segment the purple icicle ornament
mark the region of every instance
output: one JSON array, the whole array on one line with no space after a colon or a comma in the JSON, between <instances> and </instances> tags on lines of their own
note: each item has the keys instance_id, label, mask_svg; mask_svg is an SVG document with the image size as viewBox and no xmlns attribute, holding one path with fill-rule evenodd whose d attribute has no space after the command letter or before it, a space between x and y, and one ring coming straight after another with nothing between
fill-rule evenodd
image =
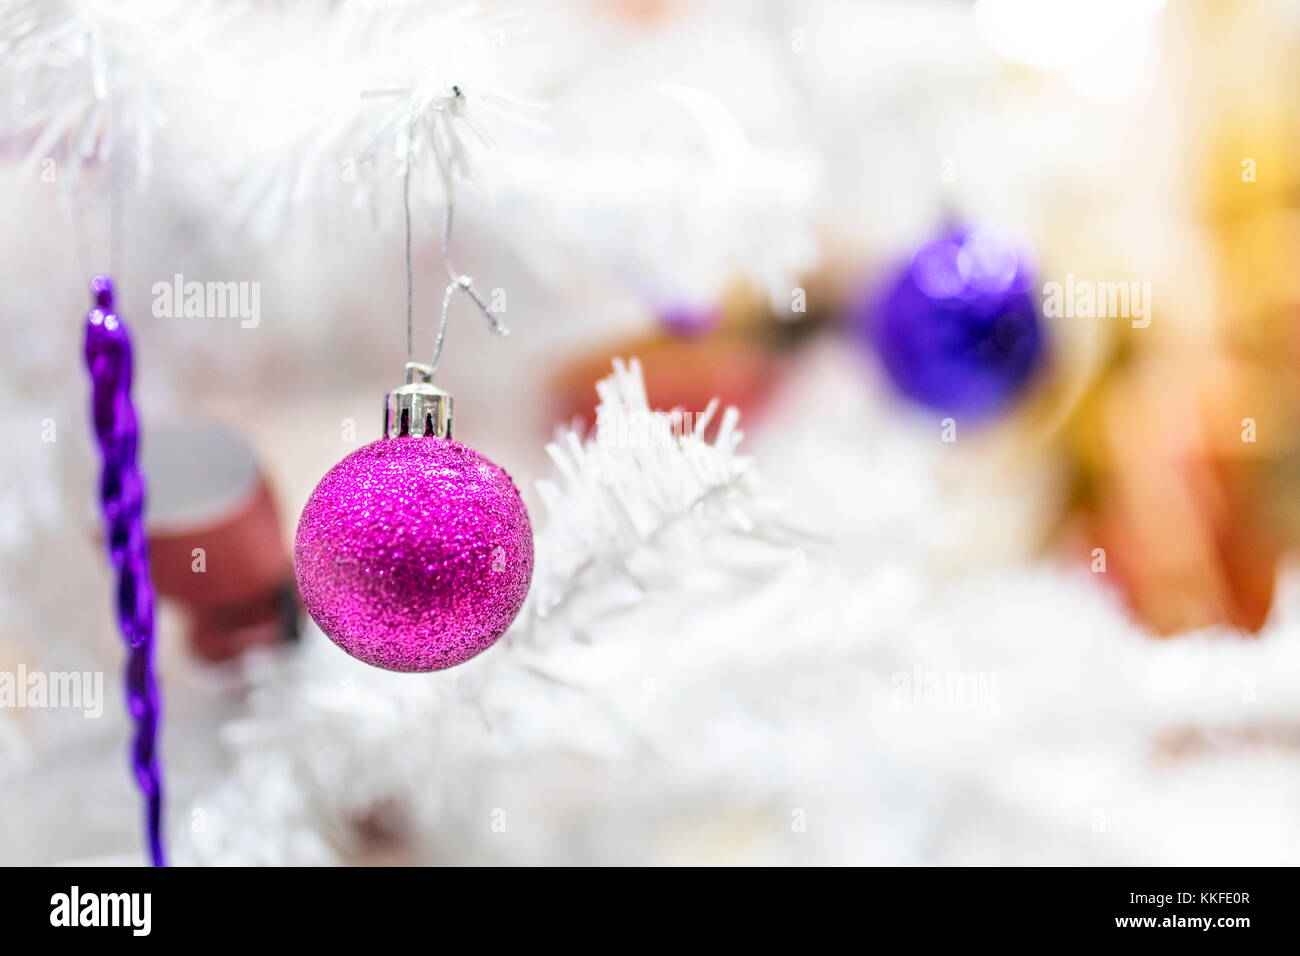
<instances>
[{"instance_id":1,"label":"purple icicle ornament","mask_svg":"<svg viewBox=\"0 0 1300 956\"><path fill-rule=\"evenodd\" d=\"M153 865L166 866L161 830L163 786L156 745L160 718L160 697L153 669L154 635L154 594L150 578L144 520L144 479L137 463L138 421L131 399L132 351L128 330L115 311L112 281L108 276L95 276L90 285L95 304L87 315L84 354L92 385L92 422L102 459L99 493L109 560L116 577L116 606L119 628L129 650L125 680L128 705L135 730L131 762L144 802L148 848Z\"/></svg>"}]
</instances>

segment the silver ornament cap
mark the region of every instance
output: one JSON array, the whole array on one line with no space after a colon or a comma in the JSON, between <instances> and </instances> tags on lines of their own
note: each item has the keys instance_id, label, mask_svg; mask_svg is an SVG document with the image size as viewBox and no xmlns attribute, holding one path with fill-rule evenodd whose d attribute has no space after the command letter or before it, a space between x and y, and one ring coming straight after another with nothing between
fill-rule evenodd
<instances>
[{"instance_id":1,"label":"silver ornament cap","mask_svg":"<svg viewBox=\"0 0 1300 956\"><path fill-rule=\"evenodd\" d=\"M422 437L453 438L452 396L432 384L434 369L431 365L409 361L405 367L405 384L386 395L383 434L388 438L411 436Z\"/></svg>"}]
</instances>

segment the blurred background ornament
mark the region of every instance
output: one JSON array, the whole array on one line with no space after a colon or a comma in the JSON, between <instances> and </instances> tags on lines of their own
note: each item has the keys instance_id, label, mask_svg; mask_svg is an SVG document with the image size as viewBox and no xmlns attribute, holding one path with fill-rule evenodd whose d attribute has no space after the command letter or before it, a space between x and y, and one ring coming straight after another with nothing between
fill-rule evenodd
<instances>
[{"instance_id":1,"label":"blurred background ornament","mask_svg":"<svg viewBox=\"0 0 1300 956\"><path fill-rule=\"evenodd\" d=\"M722 307L718 305L696 305L685 303L666 307L658 311L658 319L664 329L673 335L685 338L691 338L705 334L717 328L722 318Z\"/></svg>"},{"instance_id":2,"label":"blurred background ornament","mask_svg":"<svg viewBox=\"0 0 1300 956\"><path fill-rule=\"evenodd\" d=\"M942 414L980 420L998 412L1021 395L1044 360L1046 349L1039 298L1033 291L1036 267L1027 243L1002 230L982 225L957 225L921 247L881 294L859 301L853 317L858 333L874 351L892 382L903 395Z\"/></svg>"},{"instance_id":3,"label":"blurred background ornament","mask_svg":"<svg viewBox=\"0 0 1300 956\"><path fill-rule=\"evenodd\" d=\"M160 595L178 602L189 615L191 646L200 657L213 662L226 661L254 647L273 646L298 637L299 606L292 568L270 482L251 445L239 434L213 422L198 420L151 425L142 453L151 491L147 514L154 583Z\"/></svg>"}]
</instances>

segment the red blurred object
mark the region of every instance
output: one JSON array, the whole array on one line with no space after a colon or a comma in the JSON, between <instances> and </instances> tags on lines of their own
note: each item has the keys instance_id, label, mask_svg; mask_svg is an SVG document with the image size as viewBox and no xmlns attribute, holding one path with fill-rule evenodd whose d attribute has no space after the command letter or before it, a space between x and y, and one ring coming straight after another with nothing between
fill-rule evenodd
<instances>
[{"instance_id":1,"label":"red blurred object","mask_svg":"<svg viewBox=\"0 0 1300 956\"><path fill-rule=\"evenodd\" d=\"M269 482L261 472L252 448L235 434L216 425L187 423L152 428L145 433L145 472L148 489L147 521L152 575L158 594L179 603L189 614L191 647L203 658L215 662L228 660L253 647L275 645L298 636L299 606L292 566Z\"/></svg>"},{"instance_id":2,"label":"red blurred object","mask_svg":"<svg viewBox=\"0 0 1300 956\"><path fill-rule=\"evenodd\" d=\"M793 350L823 323L823 316L810 314L791 321L781 321L755 299L736 293L729 297L712 329L703 325L691 335L676 334L668 329L631 336L591 351L564 366L553 380L557 419L593 421L596 399L593 384L608 374L612 358L637 358L641 360L650 406L661 410L677 408L700 413L713 398L738 408L747 422L758 420L785 377Z\"/></svg>"}]
</instances>

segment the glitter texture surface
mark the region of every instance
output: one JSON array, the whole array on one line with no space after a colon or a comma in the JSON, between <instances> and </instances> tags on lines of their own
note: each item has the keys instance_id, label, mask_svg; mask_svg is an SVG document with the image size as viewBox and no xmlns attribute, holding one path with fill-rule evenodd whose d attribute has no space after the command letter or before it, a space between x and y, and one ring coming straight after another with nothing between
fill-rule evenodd
<instances>
[{"instance_id":1,"label":"glitter texture surface","mask_svg":"<svg viewBox=\"0 0 1300 956\"><path fill-rule=\"evenodd\" d=\"M455 666L485 650L503 634L522 607L534 569L532 531L522 497L506 472L474 450L452 440L429 437L382 438L348 455L322 478L302 511L295 539L295 569L304 604L319 627L350 655L375 666L395 671L420 672Z\"/></svg>"}]
</instances>

